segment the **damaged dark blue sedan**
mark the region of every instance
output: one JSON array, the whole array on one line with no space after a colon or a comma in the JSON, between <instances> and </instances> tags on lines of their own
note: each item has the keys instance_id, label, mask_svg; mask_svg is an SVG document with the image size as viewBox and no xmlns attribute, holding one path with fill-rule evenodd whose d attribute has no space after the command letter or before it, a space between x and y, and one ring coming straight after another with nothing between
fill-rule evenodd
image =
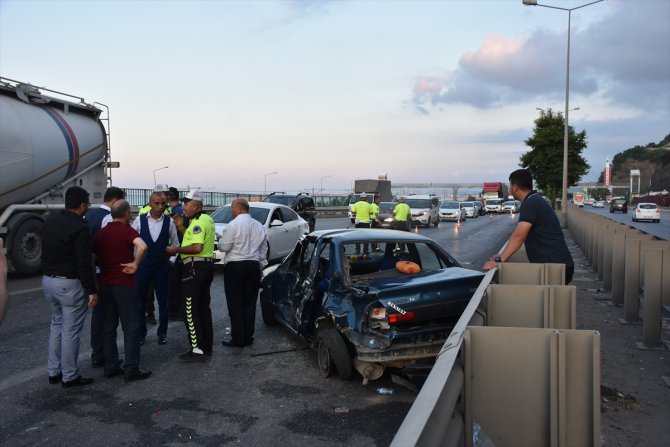
<instances>
[{"instance_id":1,"label":"damaged dark blue sedan","mask_svg":"<svg viewBox=\"0 0 670 447\"><path fill-rule=\"evenodd\" d=\"M413 233L391 230L343 229L312 232L301 240L290 255L280 264L267 269L262 281L261 306L263 321L269 325L280 323L295 333L317 352L318 365L325 378L336 372L347 380L358 369L365 382L381 377L385 368L394 368L410 378L426 376L450 332L485 275L481 272L464 268L433 240Z\"/></svg>"}]
</instances>

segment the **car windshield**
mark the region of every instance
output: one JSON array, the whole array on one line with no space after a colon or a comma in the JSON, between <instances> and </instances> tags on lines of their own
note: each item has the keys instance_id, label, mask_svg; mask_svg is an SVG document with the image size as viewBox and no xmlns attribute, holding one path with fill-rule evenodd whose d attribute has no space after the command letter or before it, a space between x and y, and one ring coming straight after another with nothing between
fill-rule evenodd
<instances>
[{"instance_id":1,"label":"car windshield","mask_svg":"<svg viewBox=\"0 0 670 447\"><path fill-rule=\"evenodd\" d=\"M215 223L222 223L227 224L231 222L233 218L230 205L228 205L221 208L211 215L211 216ZM252 217L259 222L264 225L267 219L270 210L266 208L262 208L250 206L249 212Z\"/></svg>"},{"instance_id":2,"label":"car windshield","mask_svg":"<svg viewBox=\"0 0 670 447\"><path fill-rule=\"evenodd\" d=\"M360 194L353 194L351 198L349 203L351 204L355 204L357 202L361 200ZM372 203L374 198L372 195L368 194L366 198L366 200L368 203Z\"/></svg>"},{"instance_id":3,"label":"car windshield","mask_svg":"<svg viewBox=\"0 0 670 447\"><path fill-rule=\"evenodd\" d=\"M473 208L474 206L475 205L471 202L461 202L461 206L467 208Z\"/></svg>"},{"instance_id":4,"label":"car windshield","mask_svg":"<svg viewBox=\"0 0 670 447\"><path fill-rule=\"evenodd\" d=\"M406 199L405 202L410 208L430 208L431 206L431 201L428 199Z\"/></svg>"},{"instance_id":5,"label":"car windshield","mask_svg":"<svg viewBox=\"0 0 670 447\"><path fill-rule=\"evenodd\" d=\"M516 205L515 201L507 201L503 203L505 204L503 205Z\"/></svg>"},{"instance_id":6,"label":"car windshield","mask_svg":"<svg viewBox=\"0 0 670 447\"><path fill-rule=\"evenodd\" d=\"M639 204L639 208L642 209L657 209L657 205L655 204L645 203L643 204Z\"/></svg>"},{"instance_id":7,"label":"car windshield","mask_svg":"<svg viewBox=\"0 0 670 447\"><path fill-rule=\"evenodd\" d=\"M441 206L441 208L446 209L456 209L460 208L459 203L454 201L449 201L447 202L443 202Z\"/></svg>"},{"instance_id":8,"label":"car windshield","mask_svg":"<svg viewBox=\"0 0 670 447\"><path fill-rule=\"evenodd\" d=\"M351 243L341 244L340 249L345 263L344 269L354 281L361 281L393 277L405 275L396 269L396 263L400 261L410 261L418 264L422 272L433 272L456 265L432 244L425 242L405 242L402 247L395 241L381 240L371 241L365 241L375 248L367 254L357 254L360 249L361 244Z\"/></svg>"},{"instance_id":9,"label":"car windshield","mask_svg":"<svg viewBox=\"0 0 670 447\"><path fill-rule=\"evenodd\" d=\"M485 203L488 205L499 205L504 201L501 199L490 199Z\"/></svg>"},{"instance_id":10,"label":"car windshield","mask_svg":"<svg viewBox=\"0 0 670 447\"><path fill-rule=\"evenodd\" d=\"M381 202L379 205L380 213L392 213L397 203L393 202Z\"/></svg>"},{"instance_id":11,"label":"car windshield","mask_svg":"<svg viewBox=\"0 0 670 447\"><path fill-rule=\"evenodd\" d=\"M625 200L624 200L617 199L612 202L615 205L623 205L625 202Z\"/></svg>"}]
</instances>

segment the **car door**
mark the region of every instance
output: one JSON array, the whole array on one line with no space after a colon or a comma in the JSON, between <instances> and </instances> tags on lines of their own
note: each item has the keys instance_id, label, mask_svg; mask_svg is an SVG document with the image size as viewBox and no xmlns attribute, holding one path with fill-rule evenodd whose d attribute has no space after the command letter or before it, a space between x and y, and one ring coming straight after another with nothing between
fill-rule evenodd
<instances>
[{"instance_id":1,"label":"car door","mask_svg":"<svg viewBox=\"0 0 670 447\"><path fill-rule=\"evenodd\" d=\"M284 224L288 230L289 237L288 244L289 250L292 250L295 245L305 232L301 226L302 218L294 211L287 207L282 207L282 212Z\"/></svg>"},{"instance_id":2,"label":"car door","mask_svg":"<svg viewBox=\"0 0 670 447\"><path fill-rule=\"evenodd\" d=\"M290 257L284 260L282 264L276 271L274 276L276 277L272 284L271 304L276 310L283 322L290 328L297 332L297 326L295 316L295 310L303 296L302 290L304 281L309 271L310 262L315 246L315 240L303 239L295 248Z\"/></svg>"},{"instance_id":3,"label":"car door","mask_svg":"<svg viewBox=\"0 0 670 447\"><path fill-rule=\"evenodd\" d=\"M322 309L322 299L327 290L330 278L331 269L330 250L330 242L320 240L314 245L308 244L305 254L306 256L311 252L308 269L300 287L300 299L296 296L294 302L295 306L293 313L298 333L310 341L314 331L314 324L317 317L321 315Z\"/></svg>"},{"instance_id":4,"label":"car door","mask_svg":"<svg viewBox=\"0 0 670 447\"><path fill-rule=\"evenodd\" d=\"M292 250L295 245L295 239L292 238L290 232L290 227L285 220L283 210L288 208L281 206L277 206L272 213L268 225L268 239L273 258L283 258Z\"/></svg>"}]
</instances>

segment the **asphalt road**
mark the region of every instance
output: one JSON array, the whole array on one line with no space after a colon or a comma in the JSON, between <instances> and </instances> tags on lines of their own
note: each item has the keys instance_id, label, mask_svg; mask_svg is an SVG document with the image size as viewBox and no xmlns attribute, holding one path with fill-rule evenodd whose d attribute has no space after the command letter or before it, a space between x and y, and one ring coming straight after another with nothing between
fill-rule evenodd
<instances>
[{"instance_id":1,"label":"asphalt road","mask_svg":"<svg viewBox=\"0 0 670 447\"><path fill-rule=\"evenodd\" d=\"M661 209L661 218L659 223L644 221L632 222L633 212L633 208L629 208L628 213L624 214L619 212L611 213L609 211L609 207L603 208L594 208L586 205L583 209L588 212L602 215L611 219L628 225L637 228L646 233L651 234L659 238L659 239L670 240L670 210L666 209Z\"/></svg>"},{"instance_id":2,"label":"asphalt road","mask_svg":"<svg viewBox=\"0 0 670 447\"><path fill-rule=\"evenodd\" d=\"M217 272L212 288L212 306L216 349L210 361L204 364L183 364L176 357L188 348L183 323L170 322L167 345L159 346L152 326L142 353L142 366L153 369L154 375L146 381L125 384L120 377L104 379L101 370L91 368L88 327L82 336L80 363L82 374L97 379L93 386L66 389L47 384L46 357L50 312L40 289L40 277L10 278L10 303L4 325L0 329L0 445L155 445L162 444L219 445L364 446L389 444L415 397L415 392L394 383L389 375L364 387L359 377L349 381L321 378L314 354L281 327L265 327L258 314L254 346L246 349L223 348L220 344L229 325L224 296L222 274ZM515 216L503 215L470 219L458 226L451 222L441 222L438 228L421 228L416 231L437 241L465 266L477 269L500 248L515 226ZM348 219L320 219L316 229L350 227ZM380 395L374 391L379 386L394 388L394 395Z\"/></svg>"}]
</instances>

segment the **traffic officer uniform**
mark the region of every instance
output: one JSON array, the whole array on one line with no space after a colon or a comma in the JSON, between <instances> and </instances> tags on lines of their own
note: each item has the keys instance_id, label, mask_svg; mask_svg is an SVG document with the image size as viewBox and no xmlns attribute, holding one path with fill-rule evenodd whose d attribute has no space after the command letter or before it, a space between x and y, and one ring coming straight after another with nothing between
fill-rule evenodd
<instances>
[{"instance_id":1,"label":"traffic officer uniform","mask_svg":"<svg viewBox=\"0 0 670 447\"><path fill-rule=\"evenodd\" d=\"M361 200L355 203L352 210L355 216L355 228L370 228L371 220L370 221L371 211L371 205L366 201L367 195L365 192L360 195ZM368 244L363 244L363 250L366 254L368 251ZM356 243L356 252L359 253L360 251L360 245Z\"/></svg>"},{"instance_id":2,"label":"traffic officer uniform","mask_svg":"<svg viewBox=\"0 0 670 447\"><path fill-rule=\"evenodd\" d=\"M398 203L393 210L394 218L396 222L396 229L404 231L410 231L410 227L411 211L409 206L405 203L403 198L400 198Z\"/></svg>"},{"instance_id":3,"label":"traffic officer uniform","mask_svg":"<svg viewBox=\"0 0 670 447\"><path fill-rule=\"evenodd\" d=\"M373 202L370 206L371 227L374 228L379 228L380 226L379 209L379 205L375 202Z\"/></svg>"},{"instance_id":4,"label":"traffic officer uniform","mask_svg":"<svg viewBox=\"0 0 670 447\"><path fill-rule=\"evenodd\" d=\"M213 263L215 236L215 226L211 217L202 211L191 218L182 240L182 247L197 244L203 244L203 250L196 254L180 254L183 264L181 291L185 313L185 322L191 350L179 356L183 360L197 361L205 359L202 354L211 355L213 344L213 331L212 316L210 306L211 299L210 288L213 278Z\"/></svg>"}]
</instances>

